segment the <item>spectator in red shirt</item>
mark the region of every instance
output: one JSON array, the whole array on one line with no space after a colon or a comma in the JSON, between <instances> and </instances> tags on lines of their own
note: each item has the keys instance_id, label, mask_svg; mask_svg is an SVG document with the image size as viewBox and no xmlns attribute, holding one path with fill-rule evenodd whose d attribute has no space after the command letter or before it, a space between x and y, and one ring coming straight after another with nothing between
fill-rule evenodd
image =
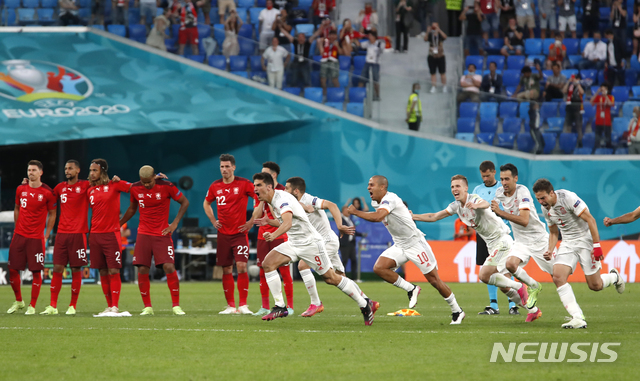
<instances>
[{"instance_id":1,"label":"spectator in red shirt","mask_svg":"<svg viewBox=\"0 0 640 381\"><path fill-rule=\"evenodd\" d=\"M188 42L191 46L192 54L196 55L199 54L198 45L199 39L197 25L197 11L191 0L187 0L183 5L179 0L174 1L174 2L169 16L173 18L176 23L179 21L180 25L178 39L178 54L183 56L185 47Z\"/></svg>"},{"instance_id":2,"label":"spectator in red shirt","mask_svg":"<svg viewBox=\"0 0 640 381\"><path fill-rule=\"evenodd\" d=\"M566 58L566 47L562 41L562 32L556 32L555 37L555 42L549 46L549 52L547 62L546 61L547 70L551 70L552 66L554 62L558 62L562 68L563 64Z\"/></svg>"},{"instance_id":3,"label":"spectator in red shirt","mask_svg":"<svg viewBox=\"0 0 640 381\"><path fill-rule=\"evenodd\" d=\"M612 129L611 108L614 104L614 97L608 94L608 84L602 84L591 100L592 105L596 106L595 127L596 140L595 144L595 148L599 148L601 145L603 134L605 139L605 145L607 148L611 148L611 135Z\"/></svg>"},{"instance_id":4,"label":"spectator in red shirt","mask_svg":"<svg viewBox=\"0 0 640 381\"><path fill-rule=\"evenodd\" d=\"M320 48L322 53L320 67L320 82L323 89L323 93L326 94L327 80L331 80L334 87L339 87L339 83L338 79L339 75L339 69L338 56L341 50L337 41L337 31L331 30L328 38L323 39Z\"/></svg>"},{"instance_id":5,"label":"spectator in red shirt","mask_svg":"<svg viewBox=\"0 0 640 381\"><path fill-rule=\"evenodd\" d=\"M318 26L325 17L329 17L330 12L334 9L335 5L335 0L314 0L311 7L313 11L313 18L312 18L314 26Z\"/></svg>"},{"instance_id":6,"label":"spectator in red shirt","mask_svg":"<svg viewBox=\"0 0 640 381\"><path fill-rule=\"evenodd\" d=\"M455 226L454 241L475 241L475 231L464 224L460 218L457 218L454 225Z\"/></svg>"},{"instance_id":7,"label":"spectator in red shirt","mask_svg":"<svg viewBox=\"0 0 640 381\"><path fill-rule=\"evenodd\" d=\"M483 37L485 41L488 41L490 31L493 31L493 38L499 38L499 29L500 31L499 19L497 13L497 4L498 0L477 0L480 4L480 8L484 18L482 21L482 27Z\"/></svg>"},{"instance_id":8,"label":"spectator in red shirt","mask_svg":"<svg viewBox=\"0 0 640 381\"><path fill-rule=\"evenodd\" d=\"M342 49L342 55L348 56L352 56L352 51L356 51L360 49L360 44L359 39L364 37L357 31L353 29L352 25L351 20L347 18L343 22L343 27L340 33L339 38L339 42Z\"/></svg>"}]
</instances>

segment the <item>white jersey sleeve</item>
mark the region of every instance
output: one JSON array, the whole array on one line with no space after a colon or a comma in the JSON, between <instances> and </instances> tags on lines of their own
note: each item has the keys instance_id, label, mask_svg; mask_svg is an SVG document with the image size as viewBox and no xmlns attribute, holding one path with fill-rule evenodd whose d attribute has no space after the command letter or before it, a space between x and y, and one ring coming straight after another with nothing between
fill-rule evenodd
<instances>
[{"instance_id":1,"label":"white jersey sleeve","mask_svg":"<svg viewBox=\"0 0 640 381\"><path fill-rule=\"evenodd\" d=\"M518 184L511 196L506 196L502 187L498 188L496 192L496 198L502 205L504 211L512 215L520 215L522 210L529 210L529 222L526 227L513 222L509 222L514 234L514 239L528 247L537 247L544 246L544 242L548 242L548 234L544 225L539 218L534 204L533 204L531 195L527 187L522 185Z\"/></svg>"},{"instance_id":2,"label":"white jersey sleeve","mask_svg":"<svg viewBox=\"0 0 640 381\"><path fill-rule=\"evenodd\" d=\"M587 222L583 220L580 216L588 207L585 202L578 197L575 193L565 190L556 190L557 198L557 203L544 213L545 217L550 225L557 225L562 235L563 240L581 243L581 247L590 248L593 241L590 232L589 227Z\"/></svg>"},{"instance_id":3,"label":"white jersey sleeve","mask_svg":"<svg viewBox=\"0 0 640 381\"><path fill-rule=\"evenodd\" d=\"M292 213L292 225L287 233L288 239L293 246L301 246L322 240L322 236L318 232L311 223L305 211L296 198L285 191L275 190L275 192L270 204L271 204L274 216L282 223L282 215L288 213Z\"/></svg>"},{"instance_id":4,"label":"white jersey sleeve","mask_svg":"<svg viewBox=\"0 0 640 381\"><path fill-rule=\"evenodd\" d=\"M457 214L459 209L459 205L460 205L457 201L453 201L455 202L450 203L445 210L452 216Z\"/></svg>"},{"instance_id":5,"label":"white jersey sleeve","mask_svg":"<svg viewBox=\"0 0 640 381\"><path fill-rule=\"evenodd\" d=\"M325 211L322 207L324 200L306 193L299 199L302 204L313 206L315 210L314 212L307 214L310 222L322 237L325 243L332 241L338 241L338 237L332 229L327 215Z\"/></svg>"},{"instance_id":6,"label":"white jersey sleeve","mask_svg":"<svg viewBox=\"0 0 640 381\"><path fill-rule=\"evenodd\" d=\"M410 248L423 238L424 234L417 228L409 211L400 198L394 193L388 191L379 203L373 201L372 204L375 209L384 209L389 211L389 214L384 218L383 222L393 239L395 244L404 249Z\"/></svg>"}]
</instances>

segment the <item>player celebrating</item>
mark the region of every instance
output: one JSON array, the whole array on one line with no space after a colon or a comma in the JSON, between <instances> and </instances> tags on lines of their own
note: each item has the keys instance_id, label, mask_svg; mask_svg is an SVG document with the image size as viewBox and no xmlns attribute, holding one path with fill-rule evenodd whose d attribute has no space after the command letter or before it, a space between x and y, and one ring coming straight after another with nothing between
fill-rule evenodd
<instances>
[{"instance_id":1,"label":"player celebrating","mask_svg":"<svg viewBox=\"0 0 640 381\"><path fill-rule=\"evenodd\" d=\"M265 233L266 241L272 241L284 233L288 233L288 241L283 243L270 252L265 259L263 266L268 284L275 301L275 305L271 312L262 318L262 320L273 320L277 318L289 316L285 306L282 294L280 279L276 270L282 265L299 260L303 260L320 275L322 276L326 283L336 286L358 304L364 317L365 325L369 325L373 323L375 313L379 306L377 302L364 298L353 281L337 274L334 270L324 247L322 236L314 229L301 205L295 197L285 191L274 190L273 178L269 174L259 173L253 176L255 192L259 200L270 204L275 216L280 222L280 227L273 233Z\"/></svg>"},{"instance_id":2,"label":"player celebrating","mask_svg":"<svg viewBox=\"0 0 640 381\"><path fill-rule=\"evenodd\" d=\"M544 225L539 218L531 194L526 186L518 184L518 171L516 166L512 164L506 164L500 167L500 177L502 186L498 188L495 195L496 199L491 202L491 209L497 216L510 221L515 240L512 250L508 255L506 263L507 270L528 287L529 298L525 305L533 312L529 312L525 322L530 322L540 317L542 313L536 306L538 293L543 289L541 284L529 276L523 268L532 256L541 269L549 274L553 275L553 259L549 261L545 260L544 255L547 248L548 236ZM500 207L500 203L504 207L503 211Z\"/></svg>"},{"instance_id":3,"label":"player celebrating","mask_svg":"<svg viewBox=\"0 0 640 381\"><path fill-rule=\"evenodd\" d=\"M387 282L408 292L410 302L409 308L415 307L421 288L408 282L397 274L395 270L409 261L415 264L434 288L440 293L451 308L452 316L451 325L460 324L465 317L465 313L458 305L455 296L447 285L439 278L436 259L422 232L416 226L410 212L401 199L394 193L388 191L388 181L386 177L379 175L370 178L367 188L370 194L375 212L366 212L360 211L351 204L348 209L350 213L371 222L383 222L393 239L394 245L383 252L374 265L374 272Z\"/></svg>"},{"instance_id":4,"label":"player celebrating","mask_svg":"<svg viewBox=\"0 0 640 381\"><path fill-rule=\"evenodd\" d=\"M582 311L577 302L571 286L567 281L568 277L573 273L579 261L589 288L594 291L599 291L613 284L618 292L622 294L625 288L625 284L617 269L613 268L609 274L599 274L601 266L600 261L603 257L597 225L585 202L574 193L566 190L559 190L555 191L553 186L548 179L539 179L534 183L533 190L538 201L542 206L542 211L548 225L550 233L547 250L544 255L547 260L552 259L552 253L558 241L559 232L562 232L562 239L553 268L553 280L556 286L561 301L572 318L569 322L562 325L563 329L586 328L587 324Z\"/></svg>"},{"instance_id":5,"label":"player celebrating","mask_svg":"<svg viewBox=\"0 0 640 381\"><path fill-rule=\"evenodd\" d=\"M633 211L618 217L613 218L605 217L604 220L604 225L607 227L617 224L627 224L635 221L640 218L640 206Z\"/></svg>"},{"instance_id":6,"label":"player celebrating","mask_svg":"<svg viewBox=\"0 0 640 381\"><path fill-rule=\"evenodd\" d=\"M247 298L249 286L249 277L247 273L247 263L249 255L249 246L247 234L239 229L245 224L248 198L256 198L252 184L249 180L233 175L236 168L234 155L224 154L220 156L220 170L223 178L213 182L209 188L203 204L205 213L218 232L217 238L216 265L223 267L223 274L222 285L228 306L219 314L252 314L247 305ZM238 276L239 308L235 308L233 269L234 261L236 265ZM216 219L211 204L215 201L217 205L218 220Z\"/></svg>"},{"instance_id":7,"label":"player celebrating","mask_svg":"<svg viewBox=\"0 0 640 381\"><path fill-rule=\"evenodd\" d=\"M120 221L122 227L136 212L140 208L140 219L134 252L133 265L138 266L138 284L144 305L141 315L154 315L151 302L149 273L153 255L156 266L162 267L166 275L173 305L172 310L175 315L186 315L179 304L179 282L174 263L174 249L171 235L176 229L180 221L186 212L189 205L187 198L170 182L162 180L156 180L155 172L153 167L146 165L139 170L140 181L135 183L131 187L131 201L128 209ZM170 204L171 199L177 201L180 205L177 215L171 224L168 223Z\"/></svg>"},{"instance_id":8,"label":"player celebrating","mask_svg":"<svg viewBox=\"0 0 640 381\"><path fill-rule=\"evenodd\" d=\"M42 271L44 267L44 261L45 243L52 231L56 220L56 199L50 187L40 181L43 174L43 164L37 160L31 160L28 164L27 172L28 184L21 185L17 188L15 201L14 214L15 228L9 250L9 259L8 263L10 283L15 295L15 301L6 313L12 314L25 307L21 292L21 279L20 272L27 267L33 274L31 297L30 303L25 314L32 315L36 313L35 309L42 282Z\"/></svg>"},{"instance_id":9,"label":"player celebrating","mask_svg":"<svg viewBox=\"0 0 640 381\"><path fill-rule=\"evenodd\" d=\"M120 313L119 308L119 302L121 287L120 269L122 268L120 226L119 222L120 206L120 192L128 193L132 184L125 181L110 181L108 175L108 162L103 159L94 159L91 163L89 177L91 187L87 191L90 206L92 210L92 217L89 244L90 250L91 268L99 269L101 285L108 305L104 311L94 316L131 316L127 311Z\"/></svg>"}]
</instances>

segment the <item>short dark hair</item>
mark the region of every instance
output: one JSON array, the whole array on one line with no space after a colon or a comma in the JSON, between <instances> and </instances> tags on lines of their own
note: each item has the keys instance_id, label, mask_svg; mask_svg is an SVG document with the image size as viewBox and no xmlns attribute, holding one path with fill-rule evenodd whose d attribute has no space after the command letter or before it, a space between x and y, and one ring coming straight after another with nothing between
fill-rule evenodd
<instances>
[{"instance_id":1,"label":"short dark hair","mask_svg":"<svg viewBox=\"0 0 640 381\"><path fill-rule=\"evenodd\" d=\"M304 179L300 177L292 177L288 179L287 179L286 183L289 183L292 189L296 189L300 191L303 195L306 191L306 184Z\"/></svg>"},{"instance_id":2,"label":"short dark hair","mask_svg":"<svg viewBox=\"0 0 640 381\"><path fill-rule=\"evenodd\" d=\"M335 30L331 30L329 33L329 35L337 35L337 31Z\"/></svg>"},{"instance_id":3,"label":"short dark hair","mask_svg":"<svg viewBox=\"0 0 640 381\"><path fill-rule=\"evenodd\" d=\"M496 66L497 69L497 63L495 61L491 61L489 64L490 67L492 65Z\"/></svg>"},{"instance_id":4,"label":"short dark hair","mask_svg":"<svg viewBox=\"0 0 640 381\"><path fill-rule=\"evenodd\" d=\"M372 30L367 33L368 34L374 36L377 40L378 36L378 34L376 30Z\"/></svg>"},{"instance_id":5,"label":"short dark hair","mask_svg":"<svg viewBox=\"0 0 640 381\"><path fill-rule=\"evenodd\" d=\"M70 159L69 161L68 159L66 163L69 164L69 163L73 164L78 168L80 168L80 164L79 161L78 161L74 159Z\"/></svg>"},{"instance_id":6,"label":"short dark hair","mask_svg":"<svg viewBox=\"0 0 640 381\"><path fill-rule=\"evenodd\" d=\"M259 180L264 182L266 186L267 185L271 185L272 189L274 187L274 183L273 179L271 175L267 173L260 172L253 175L253 181Z\"/></svg>"},{"instance_id":7,"label":"short dark hair","mask_svg":"<svg viewBox=\"0 0 640 381\"><path fill-rule=\"evenodd\" d=\"M558 37L562 37L562 32L556 31L555 35L556 39Z\"/></svg>"},{"instance_id":8,"label":"short dark hair","mask_svg":"<svg viewBox=\"0 0 640 381\"><path fill-rule=\"evenodd\" d=\"M530 73L532 72L531 68L528 66L524 66L521 70L521 74Z\"/></svg>"},{"instance_id":9,"label":"short dark hair","mask_svg":"<svg viewBox=\"0 0 640 381\"><path fill-rule=\"evenodd\" d=\"M229 154L221 154L219 160L220 158L220 162L227 161L231 162L231 164L235 166L236 162L235 163L235 158L233 155Z\"/></svg>"},{"instance_id":10,"label":"short dark hair","mask_svg":"<svg viewBox=\"0 0 640 381\"><path fill-rule=\"evenodd\" d=\"M31 160L28 162L28 166L34 165L38 167L41 170L43 170L43 165L40 161L36 160Z\"/></svg>"},{"instance_id":11,"label":"short dark hair","mask_svg":"<svg viewBox=\"0 0 640 381\"><path fill-rule=\"evenodd\" d=\"M468 70L472 65L474 68L475 69L477 69L476 65L472 63L471 63L467 66Z\"/></svg>"},{"instance_id":12,"label":"short dark hair","mask_svg":"<svg viewBox=\"0 0 640 381\"><path fill-rule=\"evenodd\" d=\"M606 35L612 35L614 34L612 29L608 28L610 29L606 29L604 33Z\"/></svg>"},{"instance_id":13,"label":"short dark hair","mask_svg":"<svg viewBox=\"0 0 640 381\"><path fill-rule=\"evenodd\" d=\"M279 175L280 173L280 169L279 165L272 161L266 161L268 162L264 162L262 165L263 168L267 168L272 171L276 173L276 175Z\"/></svg>"},{"instance_id":14,"label":"short dark hair","mask_svg":"<svg viewBox=\"0 0 640 381\"><path fill-rule=\"evenodd\" d=\"M556 63L555 61L552 65L552 67L558 67L562 68L561 67L560 63L556 61Z\"/></svg>"},{"instance_id":15,"label":"short dark hair","mask_svg":"<svg viewBox=\"0 0 640 381\"><path fill-rule=\"evenodd\" d=\"M513 177L518 176L518 172L517 168L514 164L508 163L501 166L500 167L500 171L510 171Z\"/></svg>"},{"instance_id":16,"label":"short dark hair","mask_svg":"<svg viewBox=\"0 0 640 381\"><path fill-rule=\"evenodd\" d=\"M466 177L462 175L458 174L456 175L455 175L451 178L451 182L455 180L460 180L464 181L464 182L468 187L468 181Z\"/></svg>"},{"instance_id":17,"label":"short dark hair","mask_svg":"<svg viewBox=\"0 0 640 381\"><path fill-rule=\"evenodd\" d=\"M101 169L101 173L107 173L108 169L108 164L106 160L101 158L97 158L97 159L92 160L91 164L95 164L99 165Z\"/></svg>"},{"instance_id":18,"label":"short dark hair","mask_svg":"<svg viewBox=\"0 0 640 381\"><path fill-rule=\"evenodd\" d=\"M484 161L480 164L479 169L482 173L483 172L490 170L495 170L495 166L493 162L486 160L488 161Z\"/></svg>"},{"instance_id":19,"label":"short dark hair","mask_svg":"<svg viewBox=\"0 0 640 381\"><path fill-rule=\"evenodd\" d=\"M533 188L534 193L537 193L543 191L550 193L555 190L554 189L554 188L550 181L545 178L540 178L542 179L539 179L534 183Z\"/></svg>"}]
</instances>

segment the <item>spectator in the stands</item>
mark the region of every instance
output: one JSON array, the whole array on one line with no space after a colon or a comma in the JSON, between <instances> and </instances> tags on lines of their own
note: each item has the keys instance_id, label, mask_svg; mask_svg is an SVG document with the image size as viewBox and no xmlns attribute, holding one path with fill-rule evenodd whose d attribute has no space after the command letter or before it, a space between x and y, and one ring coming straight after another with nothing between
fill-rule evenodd
<instances>
[{"instance_id":1,"label":"spectator in the stands","mask_svg":"<svg viewBox=\"0 0 640 381\"><path fill-rule=\"evenodd\" d=\"M516 19L515 6L515 0L500 0L498 4L501 10L500 15L500 25L501 31L505 31L509 24L509 20L512 18Z\"/></svg>"},{"instance_id":2,"label":"spectator in the stands","mask_svg":"<svg viewBox=\"0 0 640 381\"><path fill-rule=\"evenodd\" d=\"M276 16L276 19L272 25L272 29L274 33L274 37L278 38L280 46L288 51L290 51L291 48L289 39L286 37L285 32L291 34L292 26L288 24L287 17L288 13L285 9L281 9L280 14Z\"/></svg>"},{"instance_id":3,"label":"spectator in the stands","mask_svg":"<svg viewBox=\"0 0 640 381\"><path fill-rule=\"evenodd\" d=\"M419 98L420 84L417 82L412 85L412 92L409 98L407 106L406 115L406 121L410 130L415 131L419 130L422 118L422 107L421 102Z\"/></svg>"},{"instance_id":4,"label":"spectator in the stands","mask_svg":"<svg viewBox=\"0 0 640 381\"><path fill-rule=\"evenodd\" d=\"M355 197L353 198L348 200L345 204L345 206L349 207L352 203L356 209L360 211L367 212L369 211L369 208L365 201L363 203L363 198L359 197ZM352 218L353 220L353 215Z\"/></svg>"},{"instance_id":5,"label":"spectator in the stands","mask_svg":"<svg viewBox=\"0 0 640 381\"><path fill-rule=\"evenodd\" d=\"M261 63L263 70L267 72L268 81L269 87L274 87L278 89L282 89L282 86L284 74L284 69L288 62L290 57L290 55L288 51L279 45L279 41L278 37L273 37L271 46L265 50L261 58Z\"/></svg>"},{"instance_id":6,"label":"spectator in the stands","mask_svg":"<svg viewBox=\"0 0 640 381\"><path fill-rule=\"evenodd\" d=\"M295 87L305 87L310 86L311 60L310 59L310 43L306 38L305 33L299 33L295 41L294 40L293 36L287 33L288 38L293 45L295 57L292 57L291 63L289 67L290 71L290 75L288 75L289 85Z\"/></svg>"},{"instance_id":7,"label":"spectator in the stands","mask_svg":"<svg viewBox=\"0 0 640 381\"><path fill-rule=\"evenodd\" d=\"M557 0L539 0L538 3L539 7L540 21L540 33L541 39L545 39L547 30L549 30L551 36L557 31L556 8L557 4Z\"/></svg>"},{"instance_id":8,"label":"spectator in the stands","mask_svg":"<svg viewBox=\"0 0 640 381\"><path fill-rule=\"evenodd\" d=\"M548 51L549 51L547 61L547 71L551 68L553 63L559 63L562 67L566 59L566 47L563 43L562 33L556 31L555 35L555 39L554 43L550 44Z\"/></svg>"},{"instance_id":9,"label":"spectator in the stands","mask_svg":"<svg viewBox=\"0 0 640 381\"><path fill-rule=\"evenodd\" d=\"M576 38L577 21L576 17L575 4L576 0L558 0L559 12L558 10L559 18L558 16L559 31L563 33L563 38L566 37L567 26L571 32L572 38Z\"/></svg>"},{"instance_id":10,"label":"spectator in the stands","mask_svg":"<svg viewBox=\"0 0 640 381\"><path fill-rule=\"evenodd\" d=\"M486 43L488 40L490 31L493 38L499 38L500 30L499 22L499 18L497 12L497 4L500 0L479 0L480 6L481 11L483 15L482 25L483 37Z\"/></svg>"},{"instance_id":11,"label":"spectator in the stands","mask_svg":"<svg viewBox=\"0 0 640 381\"><path fill-rule=\"evenodd\" d=\"M409 31L409 17L412 21L412 0L394 0L395 8L395 19L396 37L395 52L404 53L408 51Z\"/></svg>"},{"instance_id":12,"label":"spectator in the stands","mask_svg":"<svg viewBox=\"0 0 640 381\"><path fill-rule=\"evenodd\" d=\"M320 75L320 82L323 89L323 93L326 94L327 84L327 79L332 82L334 87L339 87L339 83L338 79L339 75L339 68L338 57L340 53L339 45L337 42L337 35L336 31L332 30L329 33L329 37L322 40L321 46L322 56L321 54Z\"/></svg>"},{"instance_id":13,"label":"spectator in the stands","mask_svg":"<svg viewBox=\"0 0 640 381\"><path fill-rule=\"evenodd\" d=\"M362 35L352 27L351 20L347 18L343 22L343 26L340 32L339 41L342 51L345 56L351 56L353 51L358 51L360 48L360 44L359 39L361 39Z\"/></svg>"},{"instance_id":14,"label":"spectator in the stands","mask_svg":"<svg viewBox=\"0 0 640 381\"><path fill-rule=\"evenodd\" d=\"M210 15L211 7L211 0L200 0L195 3L197 7L197 9L202 10L204 18L204 23L207 25L211 25Z\"/></svg>"},{"instance_id":15,"label":"spectator in the stands","mask_svg":"<svg viewBox=\"0 0 640 381\"><path fill-rule=\"evenodd\" d=\"M322 21L325 17L329 17L331 12L335 6L335 0L314 0L311 7L313 12L312 23L313 21L314 26L318 26Z\"/></svg>"},{"instance_id":16,"label":"spectator in the stands","mask_svg":"<svg viewBox=\"0 0 640 381\"><path fill-rule=\"evenodd\" d=\"M614 97L608 93L608 87L606 84L602 84L591 100L591 105L596 106L595 125L595 136L596 134L595 149L601 147L603 135L604 135L605 147L612 148L611 141L612 124L611 111L611 107L614 106Z\"/></svg>"},{"instance_id":17,"label":"spectator in the stands","mask_svg":"<svg viewBox=\"0 0 640 381\"><path fill-rule=\"evenodd\" d=\"M427 59L431 77L431 93L435 93L437 91L436 86L437 82L436 71L440 74L443 92L447 92L446 83L446 60L443 45L444 40L446 40L447 36L440 28L438 23L434 21L428 33L424 36L424 40L430 43L429 53Z\"/></svg>"},{"instance_id":18,"label":"spectator in the stands","mask_svg":"<svg viewBox=\"0 0 640 381\"><path fill-rule=\"evenodd\" d=\"M523 101L537 101L540 94L540 83L543 77L542 70L539 61L536 60L536 66L537 73L534 74L529 66L524 66L521 70L521 74L520 81L512 96Z\"/></svg>"},{"instance_id":19,"label":"spectator in the stands","mask_svg":"<svg viewBox=\"0 0 640 381\"><path fill-rule=\"evenodd\" d=\"M461 13L461 18L467 22L467 33L464 39L464 55L467 56L471 54L471 49L475 47L479 52L480 55L484 55L484 41L482 37L482 22L483 16L477 3L473 3L470 13L465 13L466 6Z\"/></svg>"},{"instance_id":20,"label":"spectator in the stands","mask_svg":"<svg viewBox=\"0 0 640 381\"><path fill-rule=\"evenodd\" d=\"M633 110L633 118L630 122L628 128L628 133L627 144L629 147L629 154L640 154L640 134L638 133L640 130L640 107L636 106Z\"/></svg>"},{"instance_id":21,"label":"spectator in the stands","mask_svg":"<svg viewBox=\"0 0 640 381\"><path fill-rule=\"evenodd\" d=\"M319 53L322 54L323 48L323 44L324 40L329 38L330 31L336 31L337 34L337 29L328 16L324 18L319 26L313 34L310 39L310 41L317 40L317 48Z\"/></svg>"},{"instance_id":22,"label":"spectator in the stands","mask_svg":"<svg viewBox=\"0 0 640 381\"><path fill-rule=\"evenodd\" d=\"M534 38L534 30L536 26L535 19L535 7L534 0L515 0L516 10L517 23L519 27L523 28L527 27L529 32L529 38Z\"/></svg>"},{"instance_id":23,"label":"spectator in the stands","mask_svg":"<svg viewBox=\"0 0 640 381\"><path fill-rule=\"evenodd\" d=\"M595 69L600 70L604 68L605 63L607 56L607 44L601 40L601 35L599 31L595 31L593 35L593 40L587 43L582 54L582 58L578 64L578 68L581 70L588 69Z\"/></svg>"},{"instance_id":24,"label":"spectator in the stands","mask_svg":"<svg viewBox=\"0 0 640 381\"><path fill-rule=\"evenodd\" d=\"M626 46L627 38L626 34L627 30L627 12L623 4L622 0L614 0L611 5L610 21L612 30L618 45L625 48L621 51L623 52L623 57L626 56Z\"/></svg>"},{"instance_id":25,"label":"spectator in the stands","mask_svg":"<svg viewBox=\"0 0 640 381\"><path fill-rule=\"evenodd\" d=\"M633 56L637 56L638 54L638 47L640 39L640 7L637 7L637 9L634 14L633 17L633 35L632 37L633 41L632 46L633 44Z\"/></svg>"},{"instance_id":26,"label":"spectator in the stands","mask_svg":"<svg viewBox=\"0 0 640 381\"><path fill-rule=\"evenodd\" d=\"M113 24L128 25L128 19L127 14L128 16L129 0L112 0L112 8L114 15Z\"/></svg>"},{"instance_id":27,"label":"spectator in the stands","mask_svg":"<svg viewBox=\"0 0 640 381\"><path fill-rule=\"evenodd\" d=\"M197 16L197 11L192 1L193 0L187 0L183 5L180 1L176 0L173 4L170 15L176 23L180 23L178 39L178 54L183 55L186 44L189 43L191 47L192 54L197 55L198 53L198 41Z\"/></svg>"},{"instance_id":28,"label":"spectator in the stands","mask_svg":"<svg viewBox=\"0 0 640 381\"><path fill-rule=\"evenodd\" d=\"M367 2L364 9L359 12L357 23L359 26L359 30L361 34L363 34L368 31L373 29L377 29L379 20L378 21L378 16L377 11L374 10L371 2Z\"/></svg>"},{"instance_id":29,"label":"spectator in the stands","mask_svg":"<svg viewBox=\"0 0 640 381\"><path fill-rule=\"evenodd\" d=\"M483 76L481 85L480 89L484 98L483 101L492 101L497 94L497 96L501 95L501 90L503 82L502 75L497 72L497 66L494 60L489 65L489 72Z\"/></svg>"},{"instance_id":30,"label":"spectator in the stands","mask_svg":"<svg viewBox=\"0 0 640 381\"><path fill-rule=\"evenodd\" d=\"M572 132L574 124L578 137L578 147L582 147L582 138L583 134L582 123L582 111L583 107L582 103L584 91L580 83L579 73L578 76L572 74L569 80L565 85L563 91L566 97L566 109L564 132Z\"/></svg>"},{"instance_id":31,"label":"spectator in the stands","mask_svg":"<svg viewBox=\"0 0 640 381\"><path fill-rule=\"evenodd\" d=\"M460 79L460 84L461 88L462 88L457 97L457 103L468 101L473 102L479 102L480 100L479 89L482 83L482 77L476 73L476 68L474 64L468 64L468 74L463 75Z\"/></svg>"},{"instance_id":32,"label":"spectator in the stands","mask_svg":"<svg viewBox=\"0 0 640 381\"><path fill-rule=\"evenodd\" d=\"M224 56L228 58L228 57L238 55L240 48L238 40L238 33L242 24L242 20L239 18L235 9L230 9L228 17L224 24L225 28L225 38L222 45L222 52Z\"/></svg>"},{"instance_id":33,"label":"spectator in the stands","mask_svg":"<svg viewBox=\"0 0 640 381\"><path fill-rule=\"evenodd\" d=\"M599 31L599 15L600 0L583 0L582 24L583 32L583 38L587 38L593 35L596 31Z\"/></svg>"},{"instance_id":34,"label":"spectator in the stands","mask_svg":"<svg viewBox=\"0 0 640 381\"><path fill-rule=\"evenodd\" d=\"M219 24L225 24L225 16L227 12L236 11L236 5L234 0L218 0L218 12L220 20ZM252 20L253 23L256 20Z\"/></svg>"},{"instance_id":35,"label":"spectator in the stands","mask_svg":"<svg viewBox=\"0 0 640 381\"><path fill-rule=\"evenodd\" d=\"M98 21L98 25L104 25L104 21L105 5L108 1L109 0L94 0L93 3L91 10L90 25L94 25L94 21L97 16Z\"/></svg>"},{"instance_id":36,"label":"spectator in the stands","mask_svg":"<svg viewBox=\"0 0 640 381\"><path fill-rule=\"evenodd\" d=\"M166 35L165 32L166 28L170 25L170 22L164 14L159 15L154 18L153 26L147 38L146 43L148 45L157 48L161 50L166 51L165 39Z\"/></svg>"},{"instance_id":37,"label":"spectator in the stands","mask_svg":"<svg viewBox=\"0 0 640 381\"><path fill-rule=\"evenodd\" d=\"M363 79L360 81L359 86L362 87L371 79L370 74L373 78L374 92L374 100L379 100L379 82L380 60L380 55L384 52L385 46L384 40L379 40L376 30L372 30L367 35L368 40L363 42L361 46L367 51L366 55L365 64L362 71L362 75Z\"/></svg>"},{"instance_id":38,"label":"spectator in the stands","mask_svg":"<svg viewBox=\"0 0 640 381\"><path fill-rule=\"evenodd\" d=\"M417 18L420 23L421 27L421 32L420 36L424 38L427 33L428 27L428 17L430 20L433 9L433 4L431 0L416 0L417 14Z\"/></svg>"},{"instance_id":39,"label":"spectator in the stands","mask_svg":"<svg viewBox=\"0 0 640 381\"><path fill-rule=\"evenodd\" d=\"M615 36L613 31L610 29L605 30L605 36L608 40L607 47L607 55L604 67L605 67L606 79L609 83L610 86L616 86L616 81L618 85L624 85L625 70L623 58L626 46L622 46Z\"/></svg>"},{"instance_id":40,"label":"spectator in the stands","mask_svg":"<svg viewBox=\"0 0 640 381\"><path fill-rule=\"evenodd\" d=\"M78 15L79 8L76 4L76 0L59 0L59 18L60 24L64 26L73 25L82 25L84 24Z\"/></svg>"},{"instance_id":41,"label":"spectator in the stands","mask_svg":"<svg viewBox=\"0 0 640 381\"><path fill-rule=\"evenodd\" d=\"M259 38L260 46L261 51L267 48L271 41L274 36L272 26L280 12L279 10L273 7L273 0L266 0L266 8L262 10L259 14L260 28Z\"/></svg>"},{"instance_id":42,"label":"spectator in the stands","mask_svg":"<svg viewBox=\"0 0 640 381\"><path fill-rule=\"evenodd\" d=\"M463 222L460 218L457 218L454 224L455 231L453 241L476 241L476 234L474 229L469 227L465 224Z\"/></svg>"},{"instance_id":43,"label":"spectator in the stands","mask_svg":"<svg viewBox=\"0 0 640 381\"><path fill-rule=\"evenodd\" d=\"M157 12L157 0L140 0L135 3L139 3L140 13L140 24L147 26L147 30L150 30L156 16Z\"/></svg>"},{"instance_id":44,"label":"spectator in the stands","mask_svg":"<svg viewBox=\"0 0 640 381\"><path fill-rule=\"evenodd\" d=\"M545 91L542 97L548 102L554 99L562 99L564 96L563 90L565 85L567 82L567 78L563 75L561 71L561 67L559 63L555 62L552 67L553 72L553 76L548 76L546 82L545 87Z\"/></svg>"},{"instance_id":45,"label":"spectator in the stands","mask_svg":"<svg viewBox=\"0 0 640 381\"><path fill-rule=\"evenodd\" d=\"M509 25L504 33L504 41L505 45L501 48L501 54L507 57L513 54L518 55L522 55L524 51L524 39L523 41L524 32L523 28L516 25L516 19L513 18L509 20Z\"/></svg>"}]
</instances>

